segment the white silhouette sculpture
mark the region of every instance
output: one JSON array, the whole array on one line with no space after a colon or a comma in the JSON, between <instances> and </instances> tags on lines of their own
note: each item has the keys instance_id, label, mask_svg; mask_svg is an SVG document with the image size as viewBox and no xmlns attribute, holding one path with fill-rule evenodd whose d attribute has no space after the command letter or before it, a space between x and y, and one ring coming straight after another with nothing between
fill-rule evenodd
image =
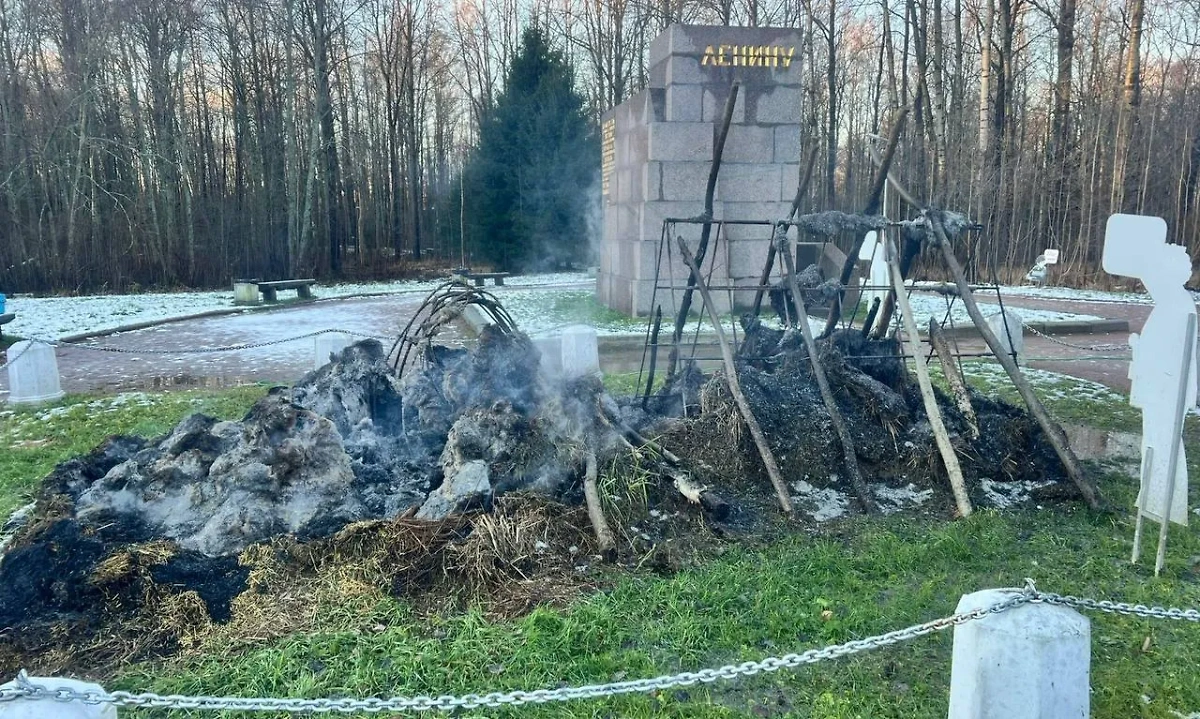
<instances>
[{"instance_id":1,"label":"white silhouette sculpture","mask_svg":"<svg viewBox=\"0 0 1200 719\"><path fill-rule=\"evenodd\" d=\"M888 295L891 284L890 270L886 260L883 245L878 238L878 232L871 231L866 234L859 253L859 259L871 262L867 276L863 278L861 283L871 288L862 291L861 298L867 305L868 310L876 298L883 302Z\"/></svg>"},{"instance_id":2,"label":"white silhouette sculpture","mask_svg":"<svg viewBox=\"0 0 1200 719\"><path fill-rule=\"evenodd\" d=\"M1187 525L1187 468L1181 436L1185 411L1197 403L1196 350L1196 311L1194 299L1184 286L1191 276L1191 261L1184 247L1167 243L1167 225L1161 218L1118 214L1108 219L1102 262L1107 273L1141 279L1155 304L1140 334L1130 334L1132 354L1129 375L1131 381L1130 404L1143 410L1141 487L1136 503L1138 514L1132 561L1137 561L1140 550L1142 520L1147 517L1161 523L1156 575L1162 568L1168 522Z\"/></svg>"}]
</instances>

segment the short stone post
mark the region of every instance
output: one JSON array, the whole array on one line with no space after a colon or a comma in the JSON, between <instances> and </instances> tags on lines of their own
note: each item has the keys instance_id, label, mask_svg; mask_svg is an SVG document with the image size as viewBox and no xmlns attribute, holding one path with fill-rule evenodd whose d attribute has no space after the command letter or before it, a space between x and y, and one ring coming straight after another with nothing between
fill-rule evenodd
<instances>
[{"instance_id":1,"label":"short stone post","mask_svg":"<svg viewBox=\"0 0 1200 719\"><path fill-rule=\"evenodd\" d=\"M313 369L319 369L331 362L331 356L341 352L352 343L352 339L348 334L337 332L328 332L314 336L314 362Z\"/></svg>"},{"instance_id":2,"label":"short stone post","mask_svg":"<svg viewBox=\"0 0 1200 719\"><path fill-rule=\"evenodd\" d=\"M563 343L561 335L556 334L533 338L534 345L540 354L540 368L543 375L549 380L558 380L562 378L563 369L562 360Z\"/></svg>"},{"instance_id":3,"label":"short stone post","mask_svg":"<svg viewBox=\"0 0 1200 719\"><path fill-rule=\"evenodd\" d=\"M9 380L9 404L32 404L52 401L61 398L64 394L61 388L54 347L43 342L29 341L19 341L8 348L7 355L10 359L7 367Z\"/></svg>"},{"instance_id":4,"label":"short stone post","mask_svg":"<svg viewBox=\"0 0 1200 719\"><path fill-rule=\"evenodd\" d=\"M954 633L949 719L1085 719L1089 716L1090 620L1069 608L1041 603L1029 603L957 626ZM964 595L955 612L963 613L986 608L1011 598L1020 591L993 589Z\"/></svg>"},{"instance_id":5,"label":"short stone post","mask_svg":"<svg viewBox=\"0 0 1200 719\"><path fill-rule=\"evenodd\" d=\"M1008 355L1015 355L1015 361L1019 364L1024 364L1025 356L1023 341L1023 321L1019 314L1011 310L1006 309L987 318L987 322Z\"/></svg>"},{"instance_id":6,"label":"short stone post","mask_svg":"<svg viewBox=\"0 0 1200 719\"><path fill-rule=\"evenodd\" d=\"M256 305L260 303L260 293L257 283L248 281L238 281L234 283L235 305Z\"/></svg>"},{"instance_id":7,"label":"short stone post","mask_svg":"<svg viewBox=\"0 0 1200 719\"><path fill-rule=\"evenodd\" d=\"M589 375L595 375L599 374L598 340L595 328L587 325L573 325L563 329L561 333L561 362L562 372L565 379L573 379Z\"/></svg>"},{"instance_id":8,"label":"short stone post","mask_svg":"<svg viewBox=\"0 0 1200 719\"><path fill-rule=\"evenodd\" d=\"M0 703L0 719L117 719L117 709L111 705L96 705L79 702L63 702L46 699L32 700L20 699L12 702ZM99 685L65 678L40 678L30 677L28 681L50 690L68 689L77 692L103 692L103 688ZM18 687L18 682L14 680L0 685L0 689L11 689Z\"/></svg>"}]
</instances>

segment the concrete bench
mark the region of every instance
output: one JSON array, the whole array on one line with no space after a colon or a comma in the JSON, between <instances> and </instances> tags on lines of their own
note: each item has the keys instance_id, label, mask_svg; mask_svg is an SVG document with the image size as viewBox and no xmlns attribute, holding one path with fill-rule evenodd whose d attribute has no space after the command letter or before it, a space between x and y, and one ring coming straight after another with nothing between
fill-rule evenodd
<instances>
[{"instance_id":1,"label":"concrete bench","mask_svg":"<svg viewBox=\"0 0 1200 719\"><path fill-rule=\"evenodd\" d=\"M315 284L315 279L299 279L291 280L260 282L256 282L265 302L278 302L278 292L282 290L296 290L299 298L306 299L314 298L310 287Z\"/></svg>"},{"instance_id":2,"label":"concrete bench","mask_svg":"<svg viewBox=\"0 0 1200 719\"><path fill-rule=\"evenodd\" d=\"M492 279L495 286L504 286L504 279L511 274L507 272L481 273L457 272L452 275L452 278L464 283L468 280L473 281L474 285L478 287L484 286L487 279Z\"/></svg>"},{"instance_id":3,"label":"concrete bench","mask_svg":"<svg viewBox=\"0 0 1200 719\"><path fill-rule=\"evenodd\" d=\"M4 338L3 337L3 325L13 321L17 315L14 313L7 313L5 314L0 314L0 339Z\"/></svg>"}]
</instances>

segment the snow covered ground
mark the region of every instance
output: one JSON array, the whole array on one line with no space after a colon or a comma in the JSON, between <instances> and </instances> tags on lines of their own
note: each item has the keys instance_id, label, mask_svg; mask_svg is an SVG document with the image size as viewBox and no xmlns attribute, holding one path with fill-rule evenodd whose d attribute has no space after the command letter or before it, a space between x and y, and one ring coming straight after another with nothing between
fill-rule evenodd
<instances>
[{"instance_id":1,"label":"snow covered ground","mask_svg":"<svg viewBox=\"0 0 1200 719\"><path fill-rule=\"evenodd\" d=\"M947 312L947 298L940 295L923 292L914 292L909 298L918 327L926 327L931 316L943 323ZM1098 320L1103 318L1094 315L1041 309L1019 308L1007 308L1018 314L1024 322L1053 322ZM976 296L977 303L983 315L987 317L1000 312L999 303L987 301L996 299L994 293L979 292ZM964 305L961 301L955 300L949 304L951 319L955 325L971 325L972 323ZM1002 288L1002 297L1007 296L1009 288ZM1025 294L1021 296L1040 297L1044 295Z\"/></svg>"},{"instance_id":2,"label":"snow covered ground","mask_svg":"<svg viewBox=\"0 0 1200 719\"><path fill-rule=\"evenodd\" d=\"M6 311L16 313L18 317L4 329L17 336L55 339L80 333L106 330L136 323L156 321L187 316L218 309L230 309L233 305L233 291L215 291L39 298L28 296L9 296ZM349 283L314 287L314 294L321 298L333 298L369 294L427 293L442 281L395 281L391 282ZM595 282L585 273L553 273L547 274L515 276L507 279L507 287L515 288L577 285ZM498 288L500 292L507 292L507 288Z\"/></svg>"},{"instance_id":3,"label":"snow covered ground","mask_svg":"<svg viewBox=\"0 0 1200 719\"><path fill-rule=\"evenodd\" d=\"M5 329L15 335L48 339L117 328L126 325L189 316L208 311L233 308L233 291L192 292L38 298L27 296L8 297L8 310L18 315ZM571 322L594 324L601 336L644 334L646 320L626 317L598 306L591 296L594 280L583 272L512 276L502 288L487 287L500 295L519 326L534 335ZM441 281L399 281L327 285L315 288L315 295L324 299L370 294L419 294L431 291ZM1092 292L1055 288L1007 287L1002 290L1005 294L1054 299L1148 302L1148 296L1130 293ZM910 297L918 325L926 326L930 315L943 322L947 308L946 297L917 291ZM1024 308L1017 311L1025 322L1045 322L1100 319L1094 315ZM951 317L956 325L971 324L961 301L951 304ZM980 292L980 306L985 315L996 314L1000 307ZM725 325L732 330L732 318ZM824 324L814 320L814 328Z\"/></svg>"}]
</instances>

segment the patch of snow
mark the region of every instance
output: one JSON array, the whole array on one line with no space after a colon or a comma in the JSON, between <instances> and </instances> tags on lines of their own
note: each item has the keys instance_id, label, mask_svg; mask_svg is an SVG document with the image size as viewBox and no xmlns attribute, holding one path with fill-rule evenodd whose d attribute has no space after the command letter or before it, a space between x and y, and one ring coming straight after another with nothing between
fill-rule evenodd
<instances>
[{"instance_id":1,"label":"patch of snow","mask_svg":"<svg viewBox=\"0 0 1200 719\"><path fill-rule=\"evenodd\" d=\"M920 490L914 484L910 483L903 487L892 487L882 484L873 484L869 486L879 502L881 512L886 515L895 513L908 508L920 507L930 500L934 494L933 489Z\"/></svg>"},{"instance_id":2,"label":"patch of snow","mask_svg":"<svg viewBox=\"0 0 1200 719\"><path fill-rule=\"evenodd\" d=\"M1021 367L1021 373L1032 385L1040 390L1045 398L1058 399L1092 400L1098 402L1125 402L1127 397L1100 383L1046 370L1027 367ZM977 378L989 383L1000 382L1011 386L1011 381L1001 365L996 362L969 362L963 364L963 371L969 377Z\"/></svg>"},{"instance_id":3,"label":"patch of snow","mask_svg":"<svg viewBox=\"0 0 1200 719\"><path fill-rule=\"evenodd\" d=\"M799 495L793 497L812 518L820 523L843 516L849 512L850 500L847 495L831 488L819 489L805 481L801 480L792 483L792 487Z\"/></svg>"},{"instance_id":4,"label":"patch of snow","mask_svg":"<svg viewBox=\"0 0 1200 719\"><path fill-rule=\"evenodd\" d=\"M208 311L233 308L233 290L118 295L98 295L74 297L33 297L26 295L10 295L7 299L7 311L16 313L16 317L5 329L15 335L51 340L80 333L107 330L134 323L151 322L194 315ZM338 298L369 294L424 294L437 287L444 280L402 280L387 282L346 283L314 286L314 294L321 299ZM505 287L487 289L499 295L519 292L526 288L565 286L594 285L595 280L584 272L517 275L507 278Z\"/></svg>"},{"instance_id":5,"label":"patch of snow","mask_svg":"<svg viewBox=\"0 0 1200 719\"><path fill-rule=\"evenodd\" d=\"M957 326L973 326L972 322L963 303L957 299L917 292L909 297L917 327L927 327L931 316L941 323L945 323L947 312L948 300L954 300L949 303L950 320ZM1095 315L1021 307L1019 313L1024 322L1045 322L1090 321L1104 319ZM1000 312L1000 304L986 302L986 294L981 292L977 297L977 303L981 312L985 318Z\"/></svg>"},{"instance_id":6,"label":"patch of snow","mask_svg":"<svg viewBox=\"0 0 1200 719\"><path fill-rule=\"evenodd\" d=\"M1147 293L1094 290L1088 290L1060 287L1012 286L1001 286L1000 291L1003 296L1011 295L1047 299L1093 302L1114 302L1134 304L1151 304L1152 300Z\"/></svg>"},{"instance_id":7,"label":"patch of snow","mask_svg":"<svg viewBox=\"0 0 1200 719\"><path fill-rule=\"evenodd\" d=\"M982 491L989 505L999 509L1005 509L1028 502L1033 491L1054 484L1050 481L1031 481L999 482L983 477L980 481Z\"/></svg>"}]
</instances>

